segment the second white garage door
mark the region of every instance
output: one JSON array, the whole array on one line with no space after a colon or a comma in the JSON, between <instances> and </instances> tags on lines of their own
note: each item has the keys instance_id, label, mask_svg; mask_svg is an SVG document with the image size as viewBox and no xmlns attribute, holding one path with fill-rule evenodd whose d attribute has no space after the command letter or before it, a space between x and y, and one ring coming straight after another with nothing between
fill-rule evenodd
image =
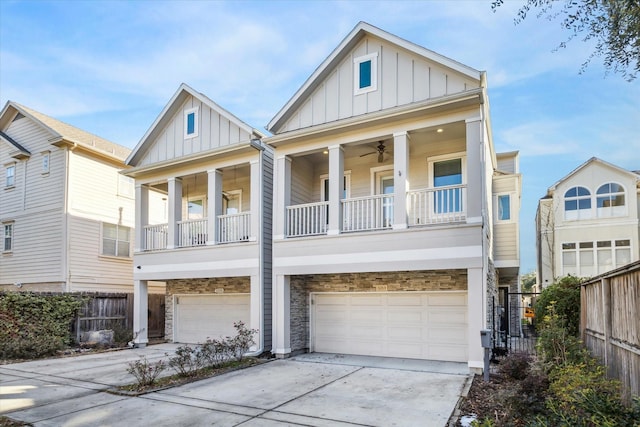
<instances>
[{"instance_id":1,"label":"second white garage door","mask_svg":"<svg viewBox=\"0 0 640 427\"><path fill-rule=\"evenodd\" d=\"M398 292L394 293L311 293L311 323L310 332L311 338L310 351L322 352L467 362L467 296L466 292Z\"/></svg>"},{"instance_id":2,"label":"second white garage door","mask_svg":"<svg viewBox=\"0 0 640 427\"><path fill-rule=\"evenodd\" d=\"M234 322L242 320L249 329L250 325L250 294L229 294L227 295L179 295L175 297L175 308L174 341L182 343L195 343L204 342L208 338L216 339L226 336L233 336L237 333L233 326Z\"/></svg>"}]
</instances>

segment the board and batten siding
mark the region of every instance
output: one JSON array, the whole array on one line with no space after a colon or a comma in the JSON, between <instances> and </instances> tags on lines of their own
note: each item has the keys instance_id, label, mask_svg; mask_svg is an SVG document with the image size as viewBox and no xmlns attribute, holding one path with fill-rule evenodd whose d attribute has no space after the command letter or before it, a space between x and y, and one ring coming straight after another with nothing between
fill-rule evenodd
<instances>
[{"instance_id":1,"label":"board and batten siding","mask_svg":"<svg viewBox=\"0 0 640 427\"><path fill-rule=\"evenodd\" d=\"M262 158L262 231L261 241L262 249L262 261L263 299L263 334L264 340L263 347L266 352L272 348L272 258L272 252L273 232L272 228L273 220L272 214L273 200L272 196L273 192L273 179L274 157L273 150L267 148L261 152Z\"/></svg>"},{"instance_id":2,"label":"board and batten siding","mask_svg":"<svg viewBox=\"0 0 640 427\"><path fill-rule=\"evenodd\" d=\"M32 154L29 158L22 160L14 160L9 156L10 148L5 142L0 145L0 164L3 180L0 189L0 221L13 221L13 247L11 252L0 255L0 285L6 285L12 288L14 283L22 283L24 290L34 289L34 285L41 289L63 291L64 278L62 265L63 241L65 170L65 150L51 145L48 140L52 135L30 119L26 117L10 123L4 132L28 150ZM4 189L4 165L16 161L16 180L14 188ZM42 173L42 152L50 152L49 173Z\"/></svg>"},{"instance_id":3,"label":"board and batten siding","mask_svg":"<svg viewBox=\"0 0 640 427\"><path fill-rule=\"evenodd\" d=\"M462 92L479 87L479 82L418 55L409 52L395 45L372 36L366 36L317 88L277 133L299 129L395 107ZM377 52L377 90L354 96L354 59Z\"/></svg>"},{"instance_id":4,"label":"board and batten siding","mask_svg":"<svg viewBox=\"0 0 640 427\"><path fill-rule=\"evenodd\" d=\"M190 96L170 119L157 138L150 144L150 148L136 165L143 166L167 160L178 158L192 154L234 144L251 139L251 135L234 123L193 96ZM198 120L197 137L184 139L184 112L194 108L198 108Z\"/></svg>"}]
</instances>

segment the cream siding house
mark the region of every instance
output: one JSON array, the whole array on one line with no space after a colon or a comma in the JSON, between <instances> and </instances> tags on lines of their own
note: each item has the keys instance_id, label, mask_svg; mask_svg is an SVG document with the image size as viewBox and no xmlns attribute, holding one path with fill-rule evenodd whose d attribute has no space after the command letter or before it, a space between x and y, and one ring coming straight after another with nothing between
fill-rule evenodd
<instances>
[{"instance_id":1,"label":"cream siding house","mask_svg":"<svg viewBox=\"0 0 640 427\"><path fill-rule=\"evenodd\" d=\"M516 152L497 156L493 146L485 74L365 23L359 23L267 125L273 135L264 141L275 150L273 231L273 351L279 358L305 351L327 352L467 362L472 370L483 366L479 331L489 326L491 297L497 296L497 287L517 284L519 265L518 221L520 182Z\"/></svg>"},{"instance_id":2,"label":"cream siding house","mask_svg":"<svg viewBox=\"0 0 640 427\"><path fill-rule=\"evenodd\" d=\"M544 287L554 282L556 278L570 275L580 277L592 277L640 259L639 239L640 231L640 173L625 170L598 158L593 157L550 187L545 196L539 202L536 216L538 281Z\"/></svg>"},{"instance_id":3,"label":"cream siding house","mask_svg":"<svg viewBox=\"0 0 640 427\"><path fill-rule=\"evenodd\" d=\"M271 350L271 238L272 150L260 141L263 135L188 85L182 84L125 162L132 167L123 173L135 179L136 203L136 232L134 258L135 299L134 328L139 346L146 344L146 296L150 280L166 282L166 338L175 342L194 343L234 334L233 322L242 321L250 328L258 330L257 344L252 351ZM159 197L166 202L160 220L150 207L150 200Z\"/></svg>"},{"instance_id":4,"label":"cream siding house","mask_svg":"<svg viewBox=\"0 0 640 427\"><path fill-rule=\"evenodd\" d=\"M55 291L128 292L133 291L132 262L133 246L134 202L133 181L120 175L119 171L125 168L124 161L130 150L11 101L4 106L0 116L0 162L4 181L0 189L0 222L2 226L2 253L0 257L0 288L6 290Z\"/></svg>"}]
</instances>

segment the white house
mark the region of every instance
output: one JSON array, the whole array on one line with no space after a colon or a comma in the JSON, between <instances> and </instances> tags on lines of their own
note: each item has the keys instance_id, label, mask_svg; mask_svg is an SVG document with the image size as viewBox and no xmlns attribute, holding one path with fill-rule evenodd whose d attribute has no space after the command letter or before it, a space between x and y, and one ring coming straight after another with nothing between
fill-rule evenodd
<instances>
[{"instance_id":1,"label":"white house","mask_svg":"<svg viewBox=\"0 0 640 427\"><path fill-rule=\"evenodd\" d=\"M267 125L273 135L263 141L275 150L273 205L273 352L279 357L310 351L467 362L472 370L484 366L479 332L490 324L490 298L497 296L497 287L517 288L519 269L519 234L520 178L517 153L496 154L493 146L486 74L362 22L356 26Z\"/></svg>"},{"instance_id":2,"label":"white house","mask_svg":"<svg viewBox=\"0 0 640 427\"><path fill-rule=\"evenodd\" d=\"M9 100L0 113L0 167L3 175L0 187L0 218L2 238L0 260L0 290L128 292L133 290L132 268L134 213L134 191L133 180L118 173L125 168L124 161L130 150ZM154 291L162 289L154 286Z\"/></svg>"},{"instance_id":3,"label":"white house","mask_svg":"<svg viewBox=\"0 0 640 427\"><path fill-rule=\"evenodd\" d=\"M640 209L640 172L628 171L598 158L593 157L548 188L546 195L539 202L536 216L538 281L543 287L553 283L555 279L563 276L592 277L640 259L639 239L640 229L639 215Z\"/></svg>"},{"instance_id":4,"label":"white house","mask_svg":"<svg viewBox=\"0 0 640 427\"><path fill-rule=\"evenodd\" d=\"M188 85L182 84L127 159L126 164L131 167L123 173L135 180L136 204L136 232L134 258L135 295L134 326L138 344L146 344L146 297L150 280L166 282L166 307L165 338L175 342L195 343L222 336L234 335L234 322L243 321L248 327L259 331L253 351L271 350L271 234L272 150L260 141L263 135ZM154 219L149 200L160 197L166 202L160 219Z\"/></svg>"}]
</instances>

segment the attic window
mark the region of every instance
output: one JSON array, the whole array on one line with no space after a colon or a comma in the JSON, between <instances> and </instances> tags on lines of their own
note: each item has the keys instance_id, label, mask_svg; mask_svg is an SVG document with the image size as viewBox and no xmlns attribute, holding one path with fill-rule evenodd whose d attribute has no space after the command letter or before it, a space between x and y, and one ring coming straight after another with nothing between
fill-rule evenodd
<instances>
[{"instance_id":1,"label":"attic window","mask_svg":"<svg viewBox=\"0 0 640 427\"><path fill-rule=\"evenodd\" d=\"M377 90L377 65L378 53L374 51L374 53L359 57L354 59L354 94L357 95Z\"/></svg>"},{"instance_id":2,"label":"attic window","mask_svg":"<svg viewBox=\"0 0 640 427\"><path fill-rule=\"evenodd\" d=\"M21 119L25 117L22 113L18 112L17 114L12 121L14 122Z\"/></svg>"},{"instance_id":3,"label":"attic window","mask_svg":"<svg viewBox=\"0 0 640 427\"><path fill-rule=\"evenodd\" d=\"M197 137L198 135L198 107L190 109L184 111L184 137L185 139Z\"/></svg>"}]
</instances>

